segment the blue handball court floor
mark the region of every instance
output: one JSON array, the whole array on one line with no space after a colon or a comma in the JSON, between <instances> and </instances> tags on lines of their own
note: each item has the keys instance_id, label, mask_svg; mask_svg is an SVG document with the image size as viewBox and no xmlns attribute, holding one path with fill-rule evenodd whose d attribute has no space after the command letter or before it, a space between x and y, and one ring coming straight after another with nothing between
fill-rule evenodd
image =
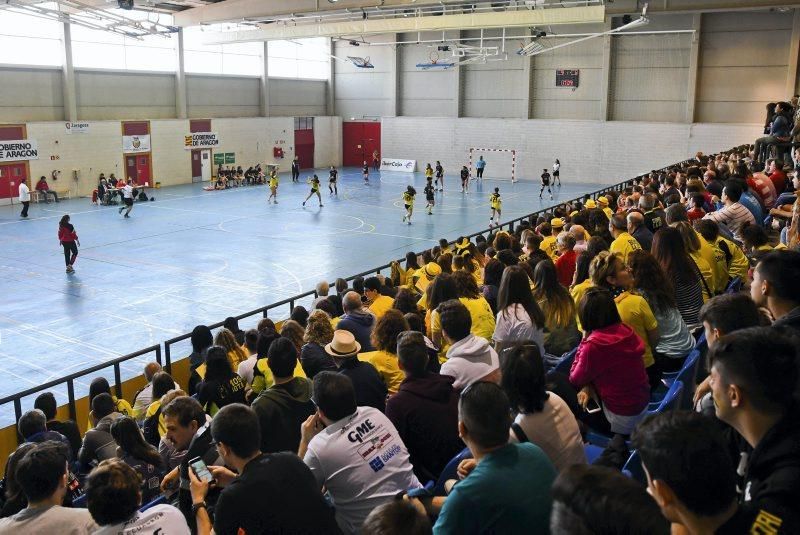
<instances>
[{"instance_id":1,"label":"blue handball court floor","mask_svg":"<svg viewBox=\"0 0 800 535\"><path fill-rule=\"evenodd\" d=\"M300 204L310 190L304 175L299 184L282 174L277 204L267 204L268 188L264 186L234 188L222 191L203 191L201 183L147 191L157 200L135 204L130 219L124 219L114 206L96 206L85 198L66 200L58 204L32 204L27 221L19 217L20 205L0 206L0 397L10 395L186 333L198 324L215 322L312 289L318 281L346 277L435 245L440 238L451 239L488 228L490 192L500 186L503 202L503 222L598 189L600 184L570 183L554 189L555 201L538 199L538 183L488 180L471 184L471 194L461 194L457 177L446 177L445 193L437 193L434 215L426 215L422 174L373 172L369 186L364 184L359 169L347 168L340 173L338 198L328 195L327 172L320 170L324 208L313 197L304 209ZM67 274L56 231L60 217L69 212L82 245L74 274ZM418 191L413 224L404 224L401 194L409 183ZM140 374L152 354L122 364L123 379ZM113 370L109 369L76 381L76 396L86 395L92 378L103 374L113 385ZM13 404L0 406L0 426L13 422ZM190 352L188 343L175 347L171 357L178 360ZM66 387L53 390L61 404L67 401ZM273 320L288 316L287 307L275 311ZM253 327L258 318L240 321L242 329ZM25 398L22 409L32 406L33 398Z\"/></svg>"}]
</instances>

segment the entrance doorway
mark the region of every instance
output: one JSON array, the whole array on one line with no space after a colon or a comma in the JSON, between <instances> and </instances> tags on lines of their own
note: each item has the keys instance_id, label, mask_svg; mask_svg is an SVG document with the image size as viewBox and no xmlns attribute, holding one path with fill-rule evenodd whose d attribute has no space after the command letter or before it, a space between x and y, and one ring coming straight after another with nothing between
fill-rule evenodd
<instances>
[{"instance_id":1,"label":"entrance doorway","mask_svg":"<svg viewBox=\"0 0 800 535\"><path fill-rule=\"evenodd\" d=\"M19 186L22 182L27 180L27 165L23 162L0 164L0 199L11 199L18 197Z\"/></svg>"},{"instance_id":2,"label":"entrance doorway","mask_svg":"<svg viewBox=\"0 0 800 535\"><path fill-rule=\"evenodd\" d=\"M125 169L126 179L131 179L136 184L141 185L150 184L151 180L151 157L150 153L143 153L141 154L127 154L124 156L125 160Z\"/></svg>"},{"instance_id":3,"label":"entrance doorway","mask_svg":"<svg viewBox=\"0 0 800 535\"><path fill-rule=\"evenodd\" d=\"M211 149L199 149L197 150L192 150L191 158L192 170L192 182L194 183L206 181L210 181L212 176L211 161Z\"/></svg>"},{"instance_id":4,"label":"entrance doorway","mask_svg":"<svg viewBox=\"0 0 800 535\"><path fill-rule=\"evenodd\" d=\"M378 122L345 122L343 125L343 166L350 166L361 167L364 161L371 166L373 152L377 151L380 157L381 149L381 124Z\"/></svg>"},{"instance_id":5,"label":"entrance doorway","mask_svg":"<svg viewBox=\"0 0 800 535\"><path fill-rule=\"evenodd\" d=\"M300 169L314 169L314 117L297 117L295 120L294 145L295 155L298 159Z\"/></svg>"}]
</instances>

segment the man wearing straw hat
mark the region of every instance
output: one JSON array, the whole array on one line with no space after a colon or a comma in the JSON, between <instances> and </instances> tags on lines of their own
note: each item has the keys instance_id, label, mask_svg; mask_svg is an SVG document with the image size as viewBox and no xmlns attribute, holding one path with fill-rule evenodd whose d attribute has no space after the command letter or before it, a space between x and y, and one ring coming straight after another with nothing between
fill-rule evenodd
<instances>
[{"instance_id":1,"label":"man wearing straw hat","mask_svg":"<svg viewBox=\"0 0 800 535\"><path fill-rule=\"evenodd\" d=\"M388 390L380 375L372 364L358 359L357 354L361 351L361 347L351 332L344 330L335 330L332 341L325 346L326 353L332 357L340 373L350 378L353 384L358 405L374 407L382 412L385 410L385 404Z\"/></svg>"}]
</instances>

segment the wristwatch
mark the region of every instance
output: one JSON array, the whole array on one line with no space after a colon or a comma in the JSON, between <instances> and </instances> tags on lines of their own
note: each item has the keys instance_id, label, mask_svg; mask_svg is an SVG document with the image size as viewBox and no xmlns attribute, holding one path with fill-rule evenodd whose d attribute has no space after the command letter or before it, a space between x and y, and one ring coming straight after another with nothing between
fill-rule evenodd
<instances>
[{"instance_id":1,"label":"wristwatch","mask_svg":"<svg viewBox=\"0 0 800 535\"><path fill-rule=\"evenodd\" d=\"M202 502L194 503L192 504L191 509L193 515L196 515L199 510L202 509L206 509L207 511L207 505L205 501L200 501Z\"/></svg>"}]
</instances>

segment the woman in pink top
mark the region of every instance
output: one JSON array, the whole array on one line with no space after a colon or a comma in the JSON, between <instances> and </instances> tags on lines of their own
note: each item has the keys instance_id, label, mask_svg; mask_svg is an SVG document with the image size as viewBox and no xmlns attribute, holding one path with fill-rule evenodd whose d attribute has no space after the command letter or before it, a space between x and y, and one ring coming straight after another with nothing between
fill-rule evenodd
<instances>
[{"instance_id":1,"label":"woman in pink top","mask_svg":"<svg viewBox=\"0 0 800 535\"><path fill-rule=\"evenodd\" d=\"M629 435L640 419L645 415L650 395L649 383L643 360L644 344L640 337L629 327L622 323L613 298L609 291L598 287L592 287L586 291L579 305L579 316L586 333L579 346L570 371L569 381L577 388L581 389L578 395L578 402L586 409L591 395L596 394L610 431L616 434Z\"/></svg>"}]
</instances>

